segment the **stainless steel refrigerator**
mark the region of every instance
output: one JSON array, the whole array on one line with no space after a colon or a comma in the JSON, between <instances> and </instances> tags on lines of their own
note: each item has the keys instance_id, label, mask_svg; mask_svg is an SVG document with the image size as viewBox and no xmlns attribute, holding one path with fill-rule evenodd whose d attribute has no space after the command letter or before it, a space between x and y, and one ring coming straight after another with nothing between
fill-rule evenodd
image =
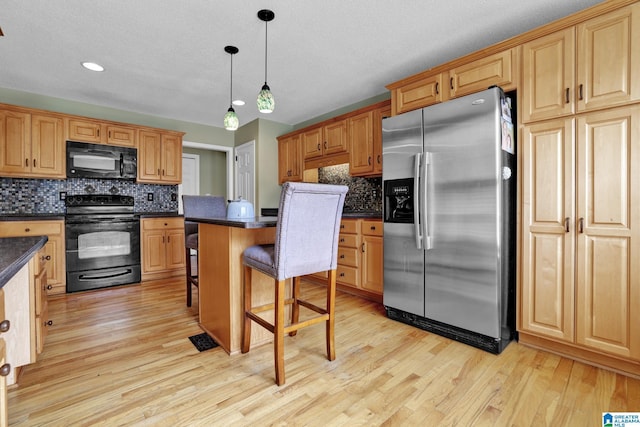
<instances>
[{"instance_id":1,"label":"stainless steel refrigerator","mask_svg":"<svg viewBox=\"0 0 640 427\"><path fill-rule=\"evenodd\" d=\"M499 87L493 87L488 90L392 117L383 119L384 288L383 301L388 317L477 347L493 353L500 353L515 336L515 241L516 173L514 128L515 114L511 107L511 101Z\"/></svg>"}]
</instances>

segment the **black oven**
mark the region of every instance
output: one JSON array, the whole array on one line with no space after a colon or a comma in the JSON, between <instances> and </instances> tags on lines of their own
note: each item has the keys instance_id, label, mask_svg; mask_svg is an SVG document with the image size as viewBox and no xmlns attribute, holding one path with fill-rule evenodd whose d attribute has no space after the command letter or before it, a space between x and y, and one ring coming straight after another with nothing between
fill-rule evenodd
<instances>
[{"instance_id":1,"label":"black oven","mask_svg":"<svg viewBox=\"0 0 640 427\"><path fill-rule=\"evenodd\" d=\"M66 203L67 207L65 236L66 246L67 292L74 292L140 282L141 277L140 260L140 227L139 216L133 212L133 197L114 195L77 195L67 197Z\"/></svg>"}]
</instances>

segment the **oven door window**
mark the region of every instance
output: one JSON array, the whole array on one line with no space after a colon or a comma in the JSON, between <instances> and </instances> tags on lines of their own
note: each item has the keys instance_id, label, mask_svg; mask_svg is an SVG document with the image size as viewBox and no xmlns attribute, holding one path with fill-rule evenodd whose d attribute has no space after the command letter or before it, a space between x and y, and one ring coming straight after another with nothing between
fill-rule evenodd
<instances>
[{"instance_id":1,"label":"oven door window","mask_svg":"<svg viewBox=\"0 0 640 427\"><path fill-rule=\"evenodd\" d=\"M119 231L102 231L83 234L78 236L78 259L86 259L126 255L131 254L131 240L129 232Z\"/></svg>"}]
</instances>

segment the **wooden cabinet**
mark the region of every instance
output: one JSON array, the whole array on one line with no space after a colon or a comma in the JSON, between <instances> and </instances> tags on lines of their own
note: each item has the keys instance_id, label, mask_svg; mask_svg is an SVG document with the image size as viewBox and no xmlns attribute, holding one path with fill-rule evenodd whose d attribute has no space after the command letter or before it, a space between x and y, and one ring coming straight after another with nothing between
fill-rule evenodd
<instances>
[{"instance_id":1,"label":"wooden cabinet","mask_svg":"<svg viewBox=\"0 0 640 427\"><path fill-rule=\"evenodd\" d=\"M534 40L523 45L523 123L631 103L640 100L640 49L637 45L640 38L640 4L635 4L589 20L576 26Z\"/></svg>"},{"instance_id":2,"label":"wooden cabinet","mask_svg":"<svg viewBox=\"0 0 640 427\"><path fill-rule=\"evenodd\" d=\"M48 240L44 248L44 254L47 260L47 281L46 290L48 295L64 294L66 290L65 237L63 220L36 220L32 221L0 221L0 237L17 237L47 235Z\"/></svg>"},{"instance_id":3,"label":"wooden cabinet","mask_svg":"<svg viewBox=\"0 0 640 427\"><path fill-rule=\"evenodd\" d=\"M36 178L36 177L62 179L66 177L65 164L65 151L62 118L57 116L32 113L25 111L16 111L8 110L0 110L0 176Z\"/></svg>"},{"instance_id":4,"label":"wooden cabinet","mask_svg":"<svg viewBox=\"0 0 640 427\"><path fill-rule=\"evenodd\" d=\"M131 147L136 147L136 128L111 124L96 120L73 118L67 120L67 135L69 140L93 143L106 144Z\"/></svg>"},{"instance_id":5,"label":"wooden cabinet","mask_svg":"<svg viewBox=\"0 0 640 427\"><path fill-rule=\"evenodd\" d=\"M337 275L336 279L338 283L350 286L356 288L360 287L360 256L359 252L360 248L360 222L355 219L342 219L341 224L339 239L337 266Z\"/></svg>"},{"instance_id":6,"label":"wooden cabinet","mask_svg":"<svg viewBox=\"0 0 640 427\"><path fill-rule=\"evenodd\" d=\"M383 289L383 258L382 221L378 220L350 219L349 218L341 220L341 228L339 237L337 275L337 283L341 289L362 296L377 300L381 300Z\"/></svg>"},{"instance_id":7,"label":"wooden cabinet","mask_svg":"<svg viewBox=\"0 0 640 427\"><path fill-rule=\"evenodd\" d=\"M508 91L516 88L517 78L518 48L513 48L474 61L470 63L451 68L448 73L449 78L448 87L448 98L455 98L484 90L494 85L500 86L503 90Z\"/></svg>"},{"instance_id":8,"label":"wooden cabinet","mask_svg":"<svg viewBox=\"0 0 640 427\"><path fill-rule=\"evenodd\" d=\"M350 155L349 161L350 169L350 175L355 176L373 176L382 174L382 119L391 115L391 108L389 102L384 102L377 105L375 109L361 113L349 118L349 139L350 147L349 151Z\"/></svg>"},{"instance_id":9,"label":"wooden cabinet","mask_svg":"<svg viewBox=\"0 0 640 427\"><path fill-rule=\"evenodd\" d=\"M0 288L0 321L2 326L0 329L0 427L4 427L8 426L8 406L7 383L6 379L11 367L6 364L6 345L4 337L4 333L11 327L5 321L7 320L5 316L5 303L4 292L2 288Z\"/></svg>"},{"instance_id":10,"label":"wooden cabinet","mask_svg":"<svg viewBox=\"0 0 640 427\"><path fill-rule=\"evenodd\" d=\"M299 134L292 135L282 138L278 138L278 182L281 184L287 181L301 181L303 176L300 138Z\"/></svg>"},{"instance_id":11,"label":"wooden cabinet","mask_svg":"<svg viewBox=\"0 0 640 427\"><path fill-rule=\"evenodd\" d=\"M523 134L523 242L520 329L522 342L540 344L538 337L551 339L544 346L565 354L581 350L581 358L619 369L640 373L640 313L633 307L640 298L640 265L636 261L640 255L640 168L640 110L635 106L612 109L525 126ZM621 364L620 358L626 359L626 365Z\"/></svg>"},{"instance_id":12,"label":"wooden cabinet","mask_svg":"<svg viewBox=\"0 0 640 427\"><path fill-rule=\"evenodd\" d=\"M304 159L308 159L335 154L345 153L348 151L347 136L347 121L343 119L327 123L325 125L313 128L306 131L301 134L303 153Z\"/></svg>"},{"instance_id":13,"label":"wooden cabinet","mask_svg":"<svg viewBox=\"0 0 640 427\"><path fill-rule=\"evenodd\" d=\"M35 338L35 349L37 354L42 353L49 326L53 323L49 318L48 311L47 289L48 285L47 280L47 255L44 247L30 260L29 267L31 273L32 285L34 292L35 301L34 316Z\"/></svg>"},{"instance_id":14,"label":"wooden cabinet","mask_svg":"<svg viewBox=\"0 0 640 427\"><path fill-rule=\"evenodd\" d=\"M382 295L383 291L383 226L381 221L366 220L362 220L361 226L362 238L361 248L362 254L362 262L361 287L366 290Z\"/></svg>"},{"instance_id":15,"label":"wooden cabinet","mask_svg":"<svg viewBox=\"0 0 640 427\"><path fill-rule=\"evenodd\" d=\"M142 281L157 279L170 276L184 274L185 262L185 247L184 224L183 218L175 217L167 218L145 218L141 219L141 242L142 276Z\"/></svg>"},{"instance_id":16,"label":"wooden cabinet","mask_svg":"<svg viewBox=\"0 0 640 427\"><path fill-rule=\"evenodd\" d=\"M182 176L182 141L179 135L170 134L147 130L140 130L138 138L138 181L166 184L180 184Z\"/></svg>"},{"instance_id":17,"label":"wooden cabinet","mask_svg":"<svg viewBox=\"0 0 640 427\"><path fill-rule=\"evenodd\" d=\"M468 62L454 61L450 65L445 64L433 70L427 71L387 86L391 90L392 110L393 115L421 108L454 98L487 89L491 86L498 85L506 91L515 89L517 85L519 47L515 47Z\"/></svg>"}]
</instances>

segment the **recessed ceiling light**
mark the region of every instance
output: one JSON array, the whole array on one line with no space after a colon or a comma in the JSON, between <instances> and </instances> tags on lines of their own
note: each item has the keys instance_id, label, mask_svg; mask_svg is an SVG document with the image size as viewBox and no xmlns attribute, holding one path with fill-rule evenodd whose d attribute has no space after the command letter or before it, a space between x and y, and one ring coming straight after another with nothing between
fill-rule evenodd
<instances>
[{"instance_id":1,"label":"recessed ceiling light","mask_svg":"<svg viewBox=\"0 0 640 427\"><path fill-rule=\"evenodd\" d=\"M243 100L237 99L233 101L232 100L232 104L237 106L241 106L246 104L245 103Z\"/></svg>"},{"instance_id":2,"label":"recessed ceiling light","mask_svg":"<svg viewBox=\"0 0 640 427\"><path fill-rule=\"evenodd\" d=\"M104 67L96 63L92 62L82 62L82 66L87 69L93 71L99 72L104 71Z\"/></svg>"}]
</instances>

